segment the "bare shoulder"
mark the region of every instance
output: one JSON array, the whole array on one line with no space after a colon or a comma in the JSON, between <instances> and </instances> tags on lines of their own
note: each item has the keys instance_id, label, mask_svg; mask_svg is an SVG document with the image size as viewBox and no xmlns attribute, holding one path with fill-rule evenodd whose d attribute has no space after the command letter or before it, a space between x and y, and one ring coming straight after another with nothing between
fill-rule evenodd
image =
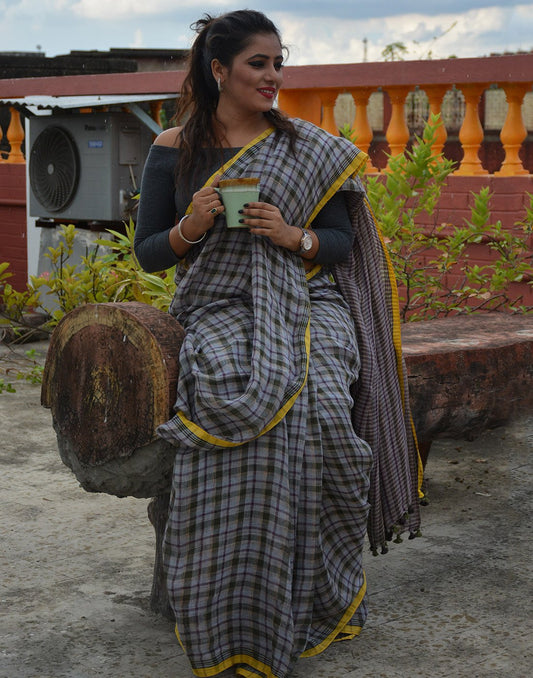
<instances>
[{"instance_id":1,"label":"bare shoulder","mask_svg":"<svg viewBox=\"0 0 533 678\"><path fill-rule=\"evenodd\" d=\"M154 141L154 145L159 145L171 147L179 147L180 143L180 134L182 127L175 127L162 131L157 137Z\"/></svg>"}]
</instances>

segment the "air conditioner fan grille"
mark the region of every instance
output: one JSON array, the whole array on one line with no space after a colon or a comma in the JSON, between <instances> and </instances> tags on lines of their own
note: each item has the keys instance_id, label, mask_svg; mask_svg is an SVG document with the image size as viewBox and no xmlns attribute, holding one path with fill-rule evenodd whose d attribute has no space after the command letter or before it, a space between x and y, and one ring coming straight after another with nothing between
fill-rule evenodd
<instances>
[{"instance_id":1,"label":"air conditioner fan grille","mask_svg":"<svg viewBox=\"0 0 533 678\"><path fill-rule=\"evenodd\" d=\"M55 126L51 126L44 129L37 137L31 150L29 174L31 187L34 194L39 203L50 212L56 212L62 210L72 201L78 185L80 164L76 145L72 137L65 129Z\"/></svg>"}]
</instances>

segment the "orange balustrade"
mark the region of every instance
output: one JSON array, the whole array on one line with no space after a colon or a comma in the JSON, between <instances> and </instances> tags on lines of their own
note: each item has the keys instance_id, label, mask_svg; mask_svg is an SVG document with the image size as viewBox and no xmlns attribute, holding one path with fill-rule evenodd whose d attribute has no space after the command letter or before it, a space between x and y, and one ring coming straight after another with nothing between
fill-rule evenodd
<instances>
[{"instance_id":1,"label":"orange balustrade","mask_svg":"<svg viewBox=\"0 0 533 678\"><path fill-rule=\"evenodd\" d=\"M25 159L21 149L24 138L24 130L20 118L20 113L11 106L11 118L7 133L7 136L11 147L11 151L7 160L7 162L16 163L24 163Z\"/></svg>"},{"instance_id":2,"label":"orange balustrade","mask_svg":"<svg viewBox=\"0 0 533 678\"><path fill-rule=\"evenodd\" d=\"M426 93L428 100L426 115L441 113L445 93L454 88L461 91L465 100L465 111L457 139L442 125L437 132L433 151L438 153L452 144L457 146L458 175L482 175L487 173L486 148L487 139L478 110L486 89L496 85L506 92L507 114L499 132L504 158L501 167L493 162L491 172L498 168L497 175L508 176L528 174L524 161L531 167L533 154L523 152L528 141L522 111L525 94L531 91L533 83L533 53L473 59L457 59L288 67L284 69L284 88L279 95L279 107L292 116L309 120L334 134L338 134L335 105L339 93L350 93L356 106L353 127L359 147L374 155L387 145L391 155L402 153L413 138L406 121L406 96L417 89ZM178 90L184 76L183 72L155 72L0 80L0 98L18 98L36 94L61 96L59 95L173 93ZM18 111L11 109L11 123L6 135L11 151L3 150L0 159L14 163L24 162L21 152L23 133ZM378 91L385 92L385 103L383 129L373 129L369 119L368 107L370 95ZM152 114L155 119L159 118L160 105L152 104ZM367 163L366 172L376 172L376 161Z\"/></svg>"},{"instance_id":3,"label":"orange balustrade","mask_svg":"<svg viewBox=\"0 0 533 678\"><path fill-rule=\"evenodd\" d=\"M442 114L443 101L447 92L455 88L464 96L465 110L457 139L449 134L444 124L437 129L433 151L437 154L442 152L448 142L459 146L456 174L466 176L485 175L487 171L480 156L487 153L485 146L486 137L478 111L484 92L493 85L503 88L506 93L508 109L506 119L500 131L500 138L506 158L497 174L506 176L529 174L521 159L527 155L523 150L528 138L522 115L522 105L526 93L533 89L533 53L527 54L473 59L453 59L437 61L414 61L381 63L347 64L286 68L285 85L279 96L280 107L291 115L310 120L331 132L338 133L334 125L333 102L339 94L348 93L353 97L356 113L352 126L356 136L356 143L366 152L372 149L373 142L387 142L390 155L401 154L412 139L412 133L408 128L405 102L408 93L418 90L426 93L428 101L428 114ZM368 104L371 94L380 90L388 96L390 110L385 110L384 130L373 130L369 121ZM315 104L311 117L308 102L311 91L320 97L321 110L319 115ZM366 172L375 172L375 162L367 165ZM299 93L306 96L300 100Z\"/></svg>"},{"instance_id":4,"label":"orange balustrade","mask_svg":"<svg viewBox=\"0 0 533 678\"><path fill-rule=\"evenodd\" d=\"M323 112L321 123L321 126L327 131L333 134L338 134L338 128L335 119L334 111L338 93L334 90L326 89L324 90L319 90L318 93L322 104Z\"/></svg>"}]
</instances>

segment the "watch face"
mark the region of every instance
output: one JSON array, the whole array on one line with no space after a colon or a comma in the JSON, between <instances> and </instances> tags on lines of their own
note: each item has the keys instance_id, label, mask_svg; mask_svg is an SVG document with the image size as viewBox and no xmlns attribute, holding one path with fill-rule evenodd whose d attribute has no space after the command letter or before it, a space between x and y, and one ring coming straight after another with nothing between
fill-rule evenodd
<instances>
[{"instance_id":1,"label":"watch face","mask_svg":"<svg viewBox=\"0 0 533 678\"><path fill-rule=\"evenodd\" d=\"M301 249L306 252L311 250L312 246L313 246L313 242L311 234L307 232L304 232L304 233L301 240Z\"/></svg>"}]
</instances>

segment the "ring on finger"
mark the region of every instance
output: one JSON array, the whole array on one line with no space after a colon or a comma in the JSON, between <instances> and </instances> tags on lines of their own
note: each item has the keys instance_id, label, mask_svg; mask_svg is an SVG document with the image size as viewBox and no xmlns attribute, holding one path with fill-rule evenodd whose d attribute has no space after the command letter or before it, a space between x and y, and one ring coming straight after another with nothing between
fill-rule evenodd
<instances>
[{"instance_id":1,"label":"ring on finger","mask_svg":"<svg viewBox=\"0 0 533 678\"><path fill-rule=\"evenodd\" d=\"M218 208L217 207L213 207L210 211L209 209L210 214L216 214L218 210Z\"/></svg>"}]
</instances>

